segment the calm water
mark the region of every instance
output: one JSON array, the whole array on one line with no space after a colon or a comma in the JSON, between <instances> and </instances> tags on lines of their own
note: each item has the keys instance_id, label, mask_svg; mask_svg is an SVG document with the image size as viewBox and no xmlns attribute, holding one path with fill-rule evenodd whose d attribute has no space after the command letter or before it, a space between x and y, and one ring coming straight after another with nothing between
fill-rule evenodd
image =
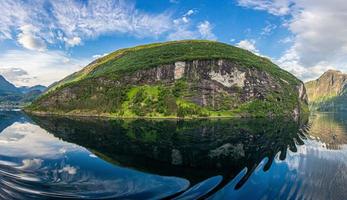
<instances>
[{"instance_id":1,"label":"calm water","mask_svg":"<svg viewBox=\"0 0 347 200\"><path fill-rule=\"evenodd\" d=\"M28 116L20 112L1 111L0 116L0 199L161 199L165 198L188 199L208 198L215 199L347 199L347 115L335 113L319 113L310 117L309 121L298 123L282 119L238 119L177 121L173 120L108 120L84 118L75 119L69 118Z\"/></svg>"}]
</instances>

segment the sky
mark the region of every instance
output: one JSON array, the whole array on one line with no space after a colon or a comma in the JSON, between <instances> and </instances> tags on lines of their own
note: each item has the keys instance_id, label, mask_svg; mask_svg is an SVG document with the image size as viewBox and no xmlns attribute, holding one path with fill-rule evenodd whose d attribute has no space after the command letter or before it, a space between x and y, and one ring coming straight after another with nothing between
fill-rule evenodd
<instances>
[{"instance_id":1,"label":"sky","mask_svg":"<svg viewBox=\"0 0 347 200\"><path fill-rule=\"evenodd\" d=\"M335 69L347 73L347 2L342 0L202 0L59 0L0 0L1 11L0 18L0 74L17 86L49 85L82 68L95 59L121 48L156 42L187 39L202 39L215 40L249 50L258 55L270 58L275 63L304 81L315 79L328 69Z\"/></svg>"}]
</instances>

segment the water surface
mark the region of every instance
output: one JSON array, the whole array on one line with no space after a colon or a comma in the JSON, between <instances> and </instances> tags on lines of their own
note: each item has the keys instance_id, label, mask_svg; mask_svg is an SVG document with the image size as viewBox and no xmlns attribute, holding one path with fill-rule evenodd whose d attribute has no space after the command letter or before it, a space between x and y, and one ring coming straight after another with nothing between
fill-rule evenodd
<instances>
[{"instance_id":1,"label":"water surface","mask_svg":"<svg viewBox=\"0 0 347 200\"><path fill-rule=\"evenodd\" d=\"M284 119L225 119L180 121L174 120L111 120L88 118L44 117L28 116L21 112L4 112L0 113L0 199L66 199L160 199L165 198L188 199L206 198L215 199L345 199L347 194L344 189L347 185L347 153L346 149L347 135L347 115L335 113L318 113L310 117L309 121L297 122Z\"/></svg>"}]
</instances>

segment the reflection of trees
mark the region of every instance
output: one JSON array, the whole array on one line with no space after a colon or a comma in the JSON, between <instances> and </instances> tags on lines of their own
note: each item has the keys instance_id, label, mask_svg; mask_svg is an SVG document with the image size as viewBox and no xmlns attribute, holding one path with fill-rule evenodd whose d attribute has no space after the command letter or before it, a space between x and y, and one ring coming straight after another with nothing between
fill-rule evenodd
<instances>
[{"instance_id":1,"label":"reflection of trees","mask_svg":"<svg viewBox=\"0 0 347 200\"><path fill-rule=\"evenodd\" d=\"M315 113L310 119L311 128L310 129L310 136L312 136L324 143L325 143L327 149L340 149L341 144L347 144L347 114L341 113Z\"/></svg>"},{"instance_id":2,"label":"reflection of trees","mask_svg":"<svg viewBox=\"0 0 347 200\"><path fill-rule=\"evenodd\" d=\"M303 144L297 134L300 126L297 122L280 119L233 119L199 120L178 121L174 120L117 120L77 119L54 117L56 118L39 117L35 116L31 118L40 126L58 137L85 147L104 159L115 164L133 168L139 170L162 175L185 177L194 183L218 174L225 175L224 184L232 178L245 167L249 169L241 184L247 179L262 159L268 156L269 160L264 169L269 169L277 153L280 152L280 159L285 159L288 146L291 151L296 151L296 144Z\"/></svg>"}]
</instances>

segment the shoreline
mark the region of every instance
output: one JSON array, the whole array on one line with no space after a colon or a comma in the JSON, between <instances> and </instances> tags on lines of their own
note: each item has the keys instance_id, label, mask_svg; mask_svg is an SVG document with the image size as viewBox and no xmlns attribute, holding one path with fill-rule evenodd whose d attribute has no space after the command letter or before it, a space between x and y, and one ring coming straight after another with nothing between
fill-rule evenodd
<instances>
[{"instance_id":1,"label":"shoreline","mask_svg":"<svg viewBox=\"0 0 347 200\"><path fill-rule=\"evenodd\" d=\"M27 114L30 114L40 116L50 116L71 117L78 117L82 118L91 117L97 118L114 119L147 119L152 120L150 119L157 120L155 119L172 120L181 120L208 119L230 119L251 118L260 118L262 117L244 116L237 115L233 116L218 116L198 117L173 117L175 116L162 117L154 116L156 117L143 116L145 117L137 116L115 116L111 114L97 114L77 113L64 113L50 112L36 111L32 111L23 109L21 110Z\"/></svg>"},{"instance_id":2,"label":"shoreline","mask_svg":"<svg viewBox=\"0 0 347 200\"><path fill-rule=\"evenodd\" d=\"M149 120L197 120L208 119L212 120L227 119L239 119L260 118L258 119L265 118L272 118L270 119L280 118L293 119L289 116L268 116L268 117L244 115L244 116L239 115L229 116L219 116L197 117L176 117L172 116L162 117L154 116L156 117L143 116L145 117L137 116L117 116L110 114L105 113L103 114L78 113L64 113L50 112L36 111L32 111L24 109L20 110L27 114L37 116L49 116L77 118L92 118L115 120L119 119L120 120L134 120L138 119Z\"/></svg>"}]
</instances>

